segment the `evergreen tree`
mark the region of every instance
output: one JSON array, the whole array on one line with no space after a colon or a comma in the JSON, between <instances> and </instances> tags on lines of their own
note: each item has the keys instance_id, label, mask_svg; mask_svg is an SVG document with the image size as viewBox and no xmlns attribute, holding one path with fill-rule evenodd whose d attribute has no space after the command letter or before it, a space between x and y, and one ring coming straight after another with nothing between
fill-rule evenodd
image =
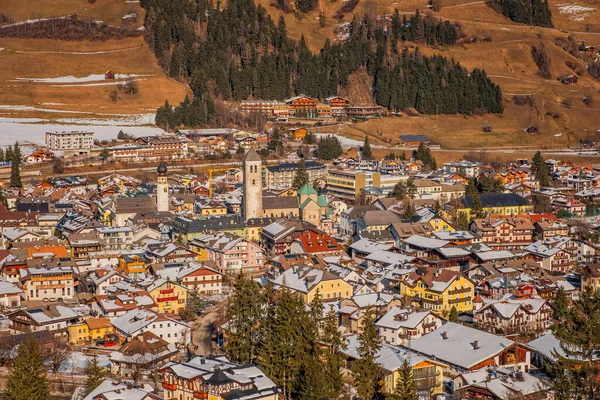
<instances>
[{"instance_id":1,"label":"evergreen tree","mask_svg":"<svg viewBox=\"0 0 600 400\"><path fill-rule=\"evenodd\" d=\"M561 288L557 292L555 296L553 304L554 310L554 320L562 320L566 315L568 308L568 302L567 297L565 291Z\"/></svg>"},{"instance_id":2,"label":"evergreen tree","mask_svg":"<svg viewBox=\"0 0 600 400\"><path fill-rule=\"evenodd\" d=\"M468 230L469 221L466 213L462 212L460 212L457 217L456 223L455 224L455 229L460 230L464 231Z\"/></svg>"},{"instance_id":3,"label":"evergreen tree","mask_svg":"<svg viewBox=\"0 0 600 400\"><path fill-rule=\"evenodd\" d=\"M406 205L403 214L403 218L406 219L410 220L411 219L417 215L415 207L412 202L408 201L407 200Z\"/></svg>"},{"instance_id":4,"label":"evergreen tree","mask_svg":"<svg viewBox=\"0 0 600 400\"><path fill-rule=\"evenodd\" d=\"M10 185L14 188L21 188L22 184L20 172L20 167L19 162L18 162L13 158L11 166Z\"/></svg>"},{"instance_id":5,"label":"evergreen tree","mask_svg":"<svg viewBox=\"0 0 600 400\"><path fill-rule=\"evenodd\" d=\"M600 348L600 291L595 291L587 286L576 301L566 311L563 318L554 320L554 324L551 328L555 337L560 341L561 348L565 355L564 357L555 352L556 362L550 365L552 384L556 392L557 398L561 400L574 399L594 399L600 397L600 382L597 378L600 372L596 357ZM575 363L569 362L568 359L582 360Z\"/></svg>"},{"instance_id":6,"label":"evergreen tree","mask_svg":"<svg viewBox=\"0 0 600 400\"><path fill-rule=\"evenodd\" d=\"M391 196L394 197L399 200L404 198L407 194L407 188L405 183L400 181L394 187L391 193Z\"/></svg>"},{"instance_id":7,"label":"evergreen tree","mask_svg":"<svg viewBox=\"0 0 600 400\"><path fill-rule=\"evenodd\" d=\"M344 340L338 328L339 324L337 315L333 309L331 309L324 320L323 324L321 341L326 347L323 354L325 374L328 390L326 393L328 398L336 398L340 395L343 385L343 378L341 373L341 369L344 365L345 356L341 353L346 347Z\"/></svg>"},{"instance_id":8,"label":"evergreen tree","mask_svg":"<svg viewBox=\"0 0 600 400\"><path fill-rule=\"evenodd\" d=\"M229 299L228 310L228 315L230 326L231 335L229 339L226 343L225 352L230 360L237 363L255 363L258 355L258 348L261 339L260 328L264 315L264 308L265 300L258 285L254 281L246 279L240 274L235 281L233 293Z\"/></svg>"},{"instance_id":9,"label":"evergreen tree","mask_svg":"<svg viewBox=\"0 0 600 400\"><path fill-rule=\"evenodd\" d=\"M549 172L547 167L543 156L540 151L537 151L534 156L532 160L532 165L531 169L539 183L541 187L546 187L550 186Z\"/></svg>"},{"instance_id":10,"label":"evergreen tree","mask_svg":"<svg viewBox=\"0 0 600 400\"><path fill-rule=\"evenodd\" d=\"M5 161L5 155L4 151L1 146L0 149L0 163L6 162Z\"/></svg>"},{"instance_id":11,"label":"evergreen tree","mask_svg":"<svg viewBox=\"0 0 600 400\"><path fill-rule=\"evenodd\" d=\"M465 195L469 196L473 196L479 193L477 186L477 181L475 177L471 177L468 182L465 189Z\"/></svg>"},{"instance_id":12,"label":"evergreen tree","mask_svg":"<svg viewBox=\"0 0 600 400\"><path fill-rule=\"evenodd\" d=\"M471 195L472 200L471 205L471 217L474 218L482 218L483 214L483 209L479 192L476 192L472 197Z\"/></svg>"},{"instance_id":13,"label":"evergreen tree","mask_svg":"<svg viewBox=\"0 0 600 400\"><path fill-rule=\"evenodd\" d=\"M50 398L50 390L43 358L40 353L39 347L36 341L32 337L18 347L17 354L10 367L6 387L4 394L4 398L8 400L46 400Z\"/></svg>"},{"instance_id":14,"label":"evergreen tree","mask_svg":"<svg viewBox=\"0 0 600 400\"><path fill-rule=\"evenodd\" d=\"M306 164L304 160L303 159L299 161L298 168L298 169L292 183L292 186L294 189L298 189L305 185L310 183L310 178L306 168Z\"/></svg>"},{"instance_id":15,"label":"evergreen tree","mask_svg":"<svg viewBox=\"0 0 600 400\"><path fill-rule=\"evenodd\" d=\"M87 364L86 371L86 385L85 383L86 394L88 395L102 383L106 377L106 369L99 365L98 360L95 355Z\"/></svg>"},{"instance_id":16,"label":"evergreen tree","mask_svg":"<svg viewBox=\"0 0 600 400\"><path fill-rule=\"evenodd\" d=\"M418 397L416 384L413 378L413 374L412 367L409 362L408 359L404 359L399 373L398 379L396 380L393 398L393 400L418 400Z\"/></svg>"},{"instance_id":17,"label":"evergreen tree","mask_svg":"<svg viewBox=\"0 0 600 400\"><path fill-rule=\"evenodd\" d=\"M330 135L321 138L318 143L318 156L323 160L333 160L341 156L343 150L340 142L338 138L332 135Z\"/></svg>"},{"instance_id":18,"label":"evergreen tree","mask_svg":"<svg viewBox=\"0 0 600 400\"><path fill-rule=\"evenodd\" d=\"M412 199L414 199L414 198L417 193L417 188L413 177L411 177L407 180L406 187L406 192L408 197Z\"/></svg>"},{"instance_id":19,"label":"evergreen tree","mask_svg":"<svg viewBox=\"0 0 600 400\"><path fill-rule=\"evenodd\" d=\"M458 323L458 312L455 306L452 306L449 317L449 321L451 322Z\"/></svg>"},{"instance_id":20,"label":"evergreen tree","mask_svg":"<svg viewBox=\"0 0 600 400\"><path fill-rule=\"evenodd\" d=\"M13 154L12 156L14 161L18 162L16 163L21 163L22 161L22 154L18 141L16 141L13 148Z\"/></svg>"},{"instance_id":21,"label":"evergreen tree","mask_svg":"<svg viewBox=\"0 0 600 400\"><path fill-rule=\"evenodd\" d=\"M363 326L363 330L358 337L358 352L359 358L352 363L352 370L356 383L355 385L360 396L366 399L371 399L380 391L379 383L382 373L380 366L376 362L376 356L381 346L381 339L376 328L372 310L368 310Z\"/></svg>"},{"instance_id":22,"label":"evergreen tree","mask_svg":"<svg viewBox=\"0 0 600 400\"><path fill-rule=\"evenodd\" d=\"M8 162L12 162L14 155L14 153L12 148L10 145L6 147L5 156L5 161Z\"/></svg>"},{"instance_id":23,"label":"evergreen tree","mask_svg":"<svg viewBox=\"0 0 600 400\"><path fill-rule=\"evenodd\" d=\"M371 160L372 158L372 152L371 147L369 141L369 139L367 135L365 135L365 137L362 149L362 158L366 160Z\"/></svg>"},{"instance_id":24,"label":"evergreen tree","mask_svg":"<svg viewBox=\"0 0 600 400\"><path fill-rule=\"evenodd\" d=\"M8 203L6 198L4 194L4 190L0 187L0 203L6 207L7 209L8 207Z\"/></svg>"}]
</instances>

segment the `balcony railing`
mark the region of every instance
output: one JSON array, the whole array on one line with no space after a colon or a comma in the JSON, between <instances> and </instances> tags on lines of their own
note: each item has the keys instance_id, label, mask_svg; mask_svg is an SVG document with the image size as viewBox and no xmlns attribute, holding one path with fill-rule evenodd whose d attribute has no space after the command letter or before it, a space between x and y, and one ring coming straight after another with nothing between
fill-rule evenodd
<instances>
[{"instance_id":1,"label":"balcony railing","mask_svg":"<svg viewBox=\"0 0 600 400\"><path fill-rule=\"evenodd\" d=\"M208 398L208 394L207 392L195 391L194 392L194 398L201 399L206 399Z\"/></svg>"},{"instance_id":2,"label":"balcony railing","mask_svg":"<svg viewBox=\"0 0 600 400\"><path fill-rule=\"evenodd\" d=\"M469 293L474 289L468 288L462 288L464 289L459 289L451 290L447 293L450 295L465 293Z\"/></svg>"},{"instance_id":3,"label":"balcony railing","mask_svg":"<svg viewBox=\"0 0 600 400\"><path fill-rule=\"evenodd\" d=\"M171 384L167 382L163 382L162 385L165 390L172 391L176 391L177 389L177 384Z\"/></svg>"},{"instance_id":4,"label":"balcony railing","mask_svg":"<svg viewBox=\"0 0 600 400\"><path fill-rule=\"evenodd\" d=\"M471 300L471 297L468 296L466 297L454 299L450 299L449 298L448 303L451 304L462 302L466 302Z\"/></svg>"}]
</instances>

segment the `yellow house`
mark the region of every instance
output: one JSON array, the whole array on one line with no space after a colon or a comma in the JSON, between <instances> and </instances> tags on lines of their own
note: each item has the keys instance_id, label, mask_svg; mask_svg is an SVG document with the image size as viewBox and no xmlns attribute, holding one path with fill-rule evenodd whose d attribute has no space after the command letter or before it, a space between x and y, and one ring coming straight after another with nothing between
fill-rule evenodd
<instances>
[{"instance_id":1,"label":"yellow house","mask_svg":"<svg viewBox=\"0 0 600 400\"><path fill-rule=\"evenodd\" d=\"M432 227L434 232L445 231L453 231L455 230L453 226L448 222L440 216L437 216L429 220L429 223Z\"/></svg>"},{"instance_id":2,"label":"yellow house","mask_svg":"<svg viewBox=\"0 0 600 400\"><path fill-rule=\"evenodd\" d=\"M69 341L71 344L80 345L85 344L106 338L110 334L114 333L114 329L109 319L104 317L98 318L89 318L82 323L69 326L68 330L69 336Z\"/></svg>"},{"instance_id":3,"label":"yellow house","mask_svg":"<svg viewBox=\"0 0 600 400\"><path fill-rule=\"evenodd\" d=\"M157 311L165 313L176 313L184 309L187 303L188 293L187 289L181 285L169 280L160 278L147 288L148 292L157 305Z\"/></svg>"},{"instance_id":4,"label":"yellow house","mask_svg":"<svg viewBox=\"0 0 600 400\"><path fill-rule=\"evenodd\" d=\"M209 199L204 199L196 202L196 212L200 215L204 216L223 215L227 214L227 208L225 204L221 202L215 200Z\"/></svg>"},{"instance_id":5,"label":"yellow house","mask_svg":"<svg viewBox=\"0 0 600 400\"><path fill-rule=\"evenodd\" d=\"M305 303L310 303L315 297L318 294L324 302L333 301L350 298L353 296L353 287L339 276L330 272L306 266L298 267L294 266L277 277L274 281L275 287L286 288L303 296Z\"/></svg>"},{"instance_id":6,"label":"yellow house","mask_svg":"<svg viewBox=\"0 0 600 400\"><path fill-rule=\"evenodd\" d=\"M147 268L149 261L146 257L137 255L125 255L119 259L119 269L125 272L129 275L136 277L140 274L147 273Z\"/></svg>"},{"instance_id":7,"label":"yellow house","mask_svg":"<svg viewBox=\"0 0 600 400\"><path fill-rule=\"evenodd\" d=\"M425 268L419 268L400 282L400 294L412 300L414 304L430 310L437 314L444 315L448 315L454 306L458 312L469 312L473 310L474 284L466 277L458 272L445 269L441 270L430 267Z\"/></svg>"},{"instance_id":8,"label":"yellow house","mask_svg":"<svg viewBox=\"0 0 600 400\"><path fill-rule=\"evenodd\" d=\"M522 197L517 194L511 193L488 193L486 194L481 194L480 197L483 212L487 214L498 215L518 215L528 213L534 211L534 206ZM457 208L457 216L464 212L469 219L470 219L472 200L472 196L465 196L460 199L460 204Z\"/></svg>"},{"instance_id":9,"label":"yellow house","mask_svg":"<svg viewBox=\"0 0 600 400\"><path fill-rule=\"evenodd\" d=\"M408 359L412 364L412 374L417 390L429 393L433 396L444 393L443 378L443 370L447 365L439 363L413 355ZM386 373L384 379L384 388L387 393L394 393L395 388L402 368L398 367L391 372L384 369Z\"/></svg>"}]
</instances>

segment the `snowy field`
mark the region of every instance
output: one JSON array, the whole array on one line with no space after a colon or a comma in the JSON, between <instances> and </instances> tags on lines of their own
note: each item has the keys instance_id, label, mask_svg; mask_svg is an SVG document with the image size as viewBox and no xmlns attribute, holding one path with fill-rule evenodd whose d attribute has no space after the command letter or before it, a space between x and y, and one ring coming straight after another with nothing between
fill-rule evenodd
<instances>
[{"instance_id":1,"label":"snowy field","mask_svg":"<svg viewBox=\"0 0 600 400\"><path fill-rule=\"evenodd\" d=\"M89 130L95 133L94 138L100 140L108 140L115 139L120 129L124 132L135 136L152 135L157 135L165 132L160 128L139 126L144 123L152 123L154 115L147 115L145 121L140 119L132 118L131 121L123 120L104 120L100 119L96 120L90 119L64 118L51 122L43 119L33 118L6 118L0 117L0 146L12 145L15 141L24 142L29 142L39 144L44 144L45 136L45 132L64 131L76 131Z\"/></svg>"},{"instance_id":2,"label":"snowy field","mask_svg":"<svg viewBox=\"0 0 600 400\"><path fill-rule=\"evenodd\" d=\"M563 4L558 4L559 13L568 15L568 19L575 21L580 22L586 19L592 12L597 11L593 8L578 5L577 3L565 3Z\"/></svg>"}]
</instances>

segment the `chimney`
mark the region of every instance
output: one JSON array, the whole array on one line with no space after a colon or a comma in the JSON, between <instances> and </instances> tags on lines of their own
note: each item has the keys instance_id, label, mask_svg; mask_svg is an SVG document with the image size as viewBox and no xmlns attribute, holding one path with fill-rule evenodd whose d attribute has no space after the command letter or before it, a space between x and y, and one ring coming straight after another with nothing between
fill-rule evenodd
<instances>
[{"instance_id":1,"label":"chimney","mask_svg":"<svg viewBox=\"0 0 600 400\"><path fill-rule=\"evenodd\" d=\"M479 349L479 344L478 340L475 340L473 343L473 348L475 349Z\"/></svg>"},{"instance_id":2,"label":"chimney","mask_svg":"<svg viewBox=\"0 0 600 400\"><path fill-rule=\"evenodd\" d=\"M448 338L447 331L443 331L445 332L442 332L442 338L445 340Z\"/></svg>"}]
</instances>

